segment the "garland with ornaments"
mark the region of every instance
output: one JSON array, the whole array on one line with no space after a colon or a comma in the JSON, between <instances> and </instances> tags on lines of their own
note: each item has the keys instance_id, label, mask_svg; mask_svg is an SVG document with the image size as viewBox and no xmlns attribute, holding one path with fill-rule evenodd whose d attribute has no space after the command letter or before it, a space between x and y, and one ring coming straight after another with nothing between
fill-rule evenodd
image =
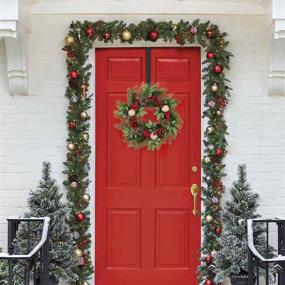
<instances>
[{"instance_id":1,"label":"garland with ornaments","mask_svg":"<svg viewBox=\"0 0 285 285\"><path fill-rule=\"evenodd\" d=\"M116 127L121 130L125 140L129 146L138 149L146 146L148 150L156 150L160 148L162 144L173 141L182 127L182 120L177 112L174 110L179 102L168 94L166 89L160 88L155 84L142 84L141 86L128 89L127 102L117 102L117 108L115 111L115 115L120 119L120 123ZM156 120L154 121L146 118L147 113L145 110L148 108L155 108L155 114Z\"/></svg>"},{"instance_id":2,"label":"garland with ornaments","mask_svg":"<svg viewBox=\"0 0 285 285\"><path fill-rule=\"evenodd\" d=\"M201 216L203 229L203 242L201 250L201 264L199 268L199 283L206 285L213 285L215 274L215 254L220 248L219 237L222 231L222 227L220 215L221 208L220 203L224 188L221 177L225 176L223 160L227 145L226 141L227 127L224 117L224 111L228 103L229 93L228 81L225 76L224 70L229 68L231 53L225 49L229 43L226 39L226 33L221 32L218 26L207 21L202 23L198 19L192 22L181 20L177 23L170 21L156 21L148 19L137 24L120 21L72 22L69 32L65 39L65 45L63 49L67 54L67 71L68 85L66 89L66 95L69 100L67 115L68 134L67 143L68 152L65 164L65 171L67 178L64 183L66 187L70 210L70 225L77 238L77 253L81 258L81 263L74 269L78 277L78 284L88 284L88 280L93 272L90 254L90 236L89 232L90 218L88 207L90 197L87 193L87 189L90 182L88 178L89 172L89 165L88 160L91 150L88 141L88 133L90 117L87 112L91 104L91 95L88 95L91 64L87 64L88 54L93 47L94 41L102 41L107 44L116 41L127 44L131 44L136 41L149 41L153 42L160 41L167 43L175 41L180 47L186 44L198 44L206 50L206 57L204 61L202 70L204 83L205 109L203 116L207 118L208 125L204 133L204 154L202 159L203 175L202 199L204 204L204 211Z\"/></svg>"}]
</instances>

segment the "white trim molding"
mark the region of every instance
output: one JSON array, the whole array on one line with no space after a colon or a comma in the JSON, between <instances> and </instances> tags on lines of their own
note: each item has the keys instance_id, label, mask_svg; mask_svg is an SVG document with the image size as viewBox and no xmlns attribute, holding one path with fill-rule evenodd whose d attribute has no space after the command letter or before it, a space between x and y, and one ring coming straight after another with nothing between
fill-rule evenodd
<instances>
[{"instance_id":1,"label":"white trim molding","mask_svg":"<svg viewBox=\"0 0 285 285\"><path fill-rule=\"evenodd\" d=\"M25 57L25 53L23 47L22 37L18 34L16 38L5 37L5 39L7 62L7 69L9 88L11 95L27 95L28 88L27 73Z\"/></svg>"},{"instance_id":2,"label":"white trim molding","mask_svg":"<svg viewBox=\"0 0 285 285\"><path fill-rule=\"evenodd\" d=\"M221 14L226 15L233 14L262 15L266 15L266 9L265 0L198 0L120 0L68 0L52 0L46 1L42 0L34 5L31 10L31 14L44 15L54 14L55 15L101 15L120 14L143 15L182 15L189 14L193 15L210 14L216 15Z\"/></svg>"},{"instance_id":3,"label":"white trim molding","mask_svg":"<svg viewBox=\"0 0 285 285\"><path fill-rule=\"evenodd\" d=\"M0 0L0 37L11 37L15 38L16 36L16 25L18 18L18 0L8 0L10 1L4 0Z\"/></svg>"},{"instance_id":4,"label":"white trim molding","mask_svg":"<svg viewBox=\"0 0 285 285\"><path fill-rule=\"evenodd\" d=\"M33 1L27 0L22 0L21 3L16 0L0 0L0 37L4 38L6 48L7 66L7 72L10 95L28 95L28 82L26 60L28 53L28 49L29 29L27 28L29 20L29 10L30 6Z\"/></svg>"},{"instance_id":5,"label":"white trim molding","mask_svg":"<svg viewBox=\"0 0 285 285\"><path fill-rule=\"evenodd\" d=\"M271 39L269 51L270 56L269 69L269 94L274 95L285 96L285 0L273 0L270 4L270 9L272 14L271 27Z\"/></svg>"}]
</instances>

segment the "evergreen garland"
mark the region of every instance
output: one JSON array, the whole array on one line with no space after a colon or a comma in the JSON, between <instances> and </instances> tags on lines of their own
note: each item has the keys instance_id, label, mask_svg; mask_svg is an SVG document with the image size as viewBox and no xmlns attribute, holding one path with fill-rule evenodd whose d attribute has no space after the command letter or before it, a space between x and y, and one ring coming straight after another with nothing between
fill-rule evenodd
<instances>
[{"instance_id":1,"label":"evergreen garland","mask_svg":"<svg viewBox=\"0 0 285 285\"><path fill-rule=\"evenodd\" d=\"M131 44L136 41L155 41L160 40L166 43L175 42L180 46L187 44L198 44L204 48L208 56L203 62L203 72L205 103L205 110L203 116L208 119L208 126L205 131L204 138L205 152L203 156L202 163L204 174L203 180L205 187L202 188L202 197L205 209L202 215L203 237L202 253L200 271L200 283L208 285L212 285L215 274L212 266L215 262L211 254L220 249L219 239L222 229L220 214L220 201L223 190L222 177L225 176L223 158L226 153L226 141L227 127L223 114L228 102L229 92L228 82L223 71L229 68L231 53L225 50L229 43L226 39L227 34L220 31L218 26L207 21L202 24L199 19L191 22L181 20L177 23L170 21L156 21L148 19L137 24L128 24L123 21L72 22L68 34L65 39L65 45L63 50L67 52L67 69L68 85L66 91L66 96L70 100L67 118L69 132L67 141L68 145L68 151L65 172L69 178L64 182L67 189L69 204L71 212L70 219L70 224L74 232L78 233L78 243L84 254L84 261L82 265L76 272L79 277L80 282L86 281L93 270L89 251L90 247L90 236L88 232L90 221L86 193L89 183L88 177L89 169L88 158L90 154L90 148L88 141L89 116L85 111L90 108L91 97L86 95L88 91L91 65L86 64L88 57L88 52L92 49L94 41L102 41L106 43L118 41ZM211 262L205 262L206 256L211 256Z\"/></svg>"}]
</instances>

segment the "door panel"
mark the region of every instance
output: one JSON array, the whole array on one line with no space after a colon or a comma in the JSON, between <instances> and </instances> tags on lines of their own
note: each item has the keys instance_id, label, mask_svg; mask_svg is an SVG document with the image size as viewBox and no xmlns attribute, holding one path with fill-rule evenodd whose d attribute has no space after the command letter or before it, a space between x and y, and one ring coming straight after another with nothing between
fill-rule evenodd
<instances>
[{"instance_id":1,"label":"door panel","mask_svg":"<svg viewBox=\"0 0 285 285\"><path fill-rule=\"evenodd\" d=\"M135 86L146 80L146 49L120 49L96 49L96 275L96 285L169 285L175 283L181 285L196 285L196 270L199 260L200 234L200 218L192 214L193 198L189 192L190 185L194 183L200 184L201 107L200 96L200 48L156 48L151 50L151 80L167 88L181 101L178 110L184 122L182 131L171 145L163 145L159 151L136 150L127 147L120 131L114 127L118 121L114 115L117 100L126 100L127 88ZM194 164L200 170L196 173L192 173L191 169Z\"/></svg>"}]
</instances>

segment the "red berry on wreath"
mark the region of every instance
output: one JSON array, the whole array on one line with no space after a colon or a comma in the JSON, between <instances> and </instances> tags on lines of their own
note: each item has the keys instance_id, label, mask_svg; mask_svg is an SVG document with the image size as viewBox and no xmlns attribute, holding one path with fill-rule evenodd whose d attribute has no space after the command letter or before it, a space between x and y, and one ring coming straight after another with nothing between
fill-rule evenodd
<instances>
[{"instance_id":1,"label":"red berry on wreath","mask_svg":"<svg viewBox=\"0 0 285 285\"><path fill-rule=\"evenodd\" d=\"M132 119L130 122L132 128L137 128L138 127L138 123L137 123L136 119Z\"/></svg>"},{"instance_id":2,"label":"red berry on wreath","mask_svg":"<svg viewBox=\"0 0 285 285\"><path fill-rule=\"evenodd\" d=\"M211 280L213 279L206 279L204 285L214 285L213 281Z\"/></svg>"},{"instance_id":3,"label":"red berry on wreath","mask_svg":"<svg viewBox=\"0 0 285 285\"><path fill-rule=\"evenodd\" d=\"M223 154L223 150L221 148L217 148L215 151L216 156L222 156Z\"/></svg>"},{"instance_id":4,"label":"red berry on wreath","mask_svg":"<svg viewBox=\"0 0 285 285\"><path fill-rule=\"evenodd\" d=\"M106 32L103 33L103 39L107 41L108 40L111 38L111 33L106 31Z\"/></svg>"},{"instance_id":5,"label":"red berry on wreath","mask_svg":"<svg viewBox=\"0 0 285 285\"><path fill-rule=\"evenodd\" d=\"M209 265L213 262L213 257L209 255L210 256L206 256L205 258L205 262L208 266Z\"/></svg>"},{"instance_id":6,"label":"red berry on wreath","mask_svg":"<svg viewBox=\"0 0 285 285\"><path fill-rule=\"evenodd\" d=\"M71 120L68 124L68 128L71 129L75 129L76 127L76 122L72 121Z\"/></svg>"},{"instance_id":7,"label":"red berry on wreath","mask_svg":"<svg viewBox=\"0 0 285 285\"><path fill-rule=\"evenodd\" d=\"M75 79L78 77L78 71L74 70L71 70L69 74L70 78Z\"/></svg>"},{"instance_id":8,"label":"red berry on wreath","mask_svg":"<svg viewBox=\"0 0 285 285\"><path fill-rule=\"evenodd\" d=\"M220 64L216 64L218 65L215 65L213 69L214 73L219 74L221 73L223 69L221 65Z\"/></svg>"},{"instance_id":9,"label":"red berry on wreath","mask_svg":"<svg viewBox=\"0 0 285 285\"><path fill-rule=\"evenodd\" d=\"M148 36L150 40L154 42L157 41L159 35L157 31L151 31Z\"/></svg>"},{"instance_id":10,"label":"red berry on wreath","mask_svg":"<svg viewBox=\"0 0 285 285\"><path fill-rule=\"evenodd\" d=\"M213 38L215 35L215 31L211 29L207 29L206 32L207 37L209 38Z\"/></svg>"},{"instance_id":11,"label":"red berry on wreath","mask_svg":"<svg viewBox=\"0 0 285 285\"><path fill-rule=\"evenodd\" d=\"M151 131L150 133L148 130L144 130L144 132L143 133L146 138L150 138Z\"/></svg>"},{"instance_id":12,"label":"red berry on wreath","mask_svg":"<svg viewBox=\"0 0 285 285\"><path fill-rule=\"evenodd\" d=\"M222 228L218 226L215 228L215 233L218 237L219 236L222 234Z\"/></svg>"},{"instance_id":13,"label":"red berry on wreath","mask_svg":"<svg viewBox=\"0 0 285 285\"><path fill-rule=\"evenodd\" d=\"M92 27L88 27L85 32L86 36L88 37L92 37L94 33L94 29Z\"/></svg>"},{"instance_id":14,"label":"red berry on wreath","mask_svg":"<svg viewBox=\"0 0 285 285\"><path fill-rule=\"evenodd\" d=\"M165 115L165 119L169 120L170 118L170 112L166 112Z\"/></svg>"},{"instance_id":15,"label":"red berry on wreath","mask_svg":"<svg viewBox=\"0 0 285 285\"><path fill-rule=\"evenodd\" d=\"M136 102L131 105L131 109L135 109L133 110L137 111L139 106L139 102Z\"/></svg>"},{"instance_id":16,"label":"red berry on wreath","mask_svg":"<svg viewBox=\"0 0 285 285\"><path fill-rule=\"evenodd\" d=\"M156 132L156 133L158 136L158 137L162 138L163 137L165 132L164 128L159 128Z\"/></svg>"},{"instance_id":17,"label":"red berry on wreath","mask_svg":"<svg viewBox=\"0 0 285 285\"><path fill-rule=\"evenodd\" d=\"M207 55L207 59L213 59L215 56L214 52L208 52Z\"/></svg>"},{"instance_id":18,"label":"red berry on wreath","mask_svg":"<svg viewBox=\"0 0 285 285\"><path fill-rule=\"evenodd\" d=\"M76 214L76 220L79 222L83 222L85 219L86 218L84 213L79 212L77 213Z\"/></svg>"}]
</instances>

